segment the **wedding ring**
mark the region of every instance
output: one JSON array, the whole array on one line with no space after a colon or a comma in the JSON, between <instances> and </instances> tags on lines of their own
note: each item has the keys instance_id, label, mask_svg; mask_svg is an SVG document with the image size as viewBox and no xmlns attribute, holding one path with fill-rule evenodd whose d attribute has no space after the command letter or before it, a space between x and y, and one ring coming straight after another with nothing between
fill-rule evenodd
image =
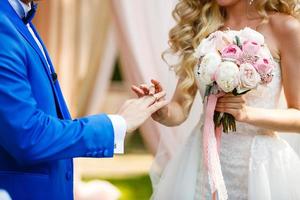
<instances>
[{"instance_id":1,"label":"wedding ring","mask_svg":"<svg viewBox=\"0 0 300 200\"><path fill-rule=\"evenodd\" d=\"M152 84L149 88L149 93L150 95L154 95L155 93L155 86L153 85Z\"/></svg>"}]
</instances>

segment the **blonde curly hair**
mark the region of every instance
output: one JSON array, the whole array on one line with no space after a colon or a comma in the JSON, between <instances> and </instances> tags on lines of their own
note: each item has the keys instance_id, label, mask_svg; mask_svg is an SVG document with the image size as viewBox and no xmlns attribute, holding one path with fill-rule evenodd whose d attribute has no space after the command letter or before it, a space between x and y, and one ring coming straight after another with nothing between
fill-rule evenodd
<instances>
[{"instance_id":1,"label":"blonde curly hair","mask_svg":"<svg viewBox=\"0 0 300 200\"><path fill-rule=\"evenodd\" d=\"M193 56L194 49L199 45L200 41L223 26L226 16L225 9L220 7L215 0L180 0L172 13L173 17L177 23L169 32L169 43L171 52L179 55L181 59L179 63L173 67L176 73L181 79L179 87L183 93L184 101L184 107L189 108L193 101L195 88L195 77L193 73L193 69L197 61ZM299 0L255 0L253 4L262 18L262 21L268 21L268 12L277 12L293 16L298 19L300 19ZM184 110L188 112L188 109Z\"/></svg>"}]
</instances>

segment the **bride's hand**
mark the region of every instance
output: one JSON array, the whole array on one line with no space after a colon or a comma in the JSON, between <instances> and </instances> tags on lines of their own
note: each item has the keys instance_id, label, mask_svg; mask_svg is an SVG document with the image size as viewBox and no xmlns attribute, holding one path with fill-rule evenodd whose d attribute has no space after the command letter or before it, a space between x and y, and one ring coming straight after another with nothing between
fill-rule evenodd
<instances>
[{"instance_id":1,"label":"bride's hand","mask_svg":"<svg viewBox=\"0 0 300 200\"><path fill-rule=\"evenodd\" d=\"M149 95L153 95L163 91L164 90L159 81L152 79L151 82L152 84L149 86L145 84L142 84L139 86L132 85L131 90L140 98ZM168 106L166 105L154 113L153 112L152 117L155 121L159 121L163 118L168 115ZM162 99L157 99L158 102L161 101L165 100L165 97L160 98Z\"/></svg>"},{"instance_id":2,"label":"bride's hand","mask_svg":"<svg viewBox=\"0 0 300 200\"><path fill-rule=\"evenodd\" d=\"M245 96L243 95L234 96L233 94L229 93L219 98L216 107L216 111L224 113L228 113L234 116L236 120L242 122L246 122L248 116L249 108L246 104Z\"/></svg>"}]
</instances>

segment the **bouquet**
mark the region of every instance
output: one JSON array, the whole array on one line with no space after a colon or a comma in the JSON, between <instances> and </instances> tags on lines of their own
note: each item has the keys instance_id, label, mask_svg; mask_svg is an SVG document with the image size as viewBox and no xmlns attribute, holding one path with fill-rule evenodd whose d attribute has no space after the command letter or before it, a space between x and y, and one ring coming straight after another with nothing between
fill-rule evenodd
<instances>
[{"instance_id":1,"label":"bouquet","mask_svg":"<svg viewBox=\"0 0 300 200\"><path fill-rule=\"evenodd\" d=\"M274 65L270 50L266 47L264 36L256 31L246 28L240 31L217 31L209 35L206 39L202 40L200 44L195 50L194 55L198 61L195 70L197 81L202 87L205 86L204 105L205 116L203 130L203 159L207 170L209 183L212 194L217 192L219 200L227 200L228 198L225 182L223 178L219 156L220 150L222 127L224 132L236 131L236 125L234 117L227 113L220 113L215 111L216 104L219 97L227 93L231 93L235 95L242 95L262 85L268 84L272 81L273 75Z\"/></svg>"},{"instance_id":2,"label":"bouquet","mask_svg":"<svg viewBox=\"0 0 300 200\"><path fill-rule=\"evenodd\" d=\"M230 31L226 32L218 31L211 34L208 38L204 39L196 49L194 55L198 60L196 71L197 77L200 83L206 86L205 98L213 95L228 93L232 93L235 95L239 95L244 94L256 88L260 85L265 85L272 82L274 65L271 54L265 43L264 37L259 33L249 28L246 28L240 31ZM236 131L236 125L234 117L227 113L223 113L215 112L213 119L216 128L222 126L223 128L223 132Z\"/></svg>"}]
</instances>

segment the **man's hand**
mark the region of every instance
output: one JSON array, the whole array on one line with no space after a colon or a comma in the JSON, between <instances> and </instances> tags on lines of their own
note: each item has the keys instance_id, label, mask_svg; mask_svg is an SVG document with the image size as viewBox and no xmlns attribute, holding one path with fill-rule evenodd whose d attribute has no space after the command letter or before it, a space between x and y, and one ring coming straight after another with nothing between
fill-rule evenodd
<instances>
[{"instance_id":1,"label":"man's hand","mask_svg":"<svg viewBox=\"0 0 300 200\"><path fill-rule=\"evenodd\" d=\"M134 93L140 98L142 98L145 96L153 94L157 94L163 91L165 91L164 90L160 82L156 80L152 79L151 81L152 85L150 86L145 85L147 84L142 84L139 86L135 86L134 84L131 88ZM167 103L166 105L162 107L152 114L153 121L154 120L160 122L164 117L168 116L169 109L168 108ZM161 96L163 97L159 99L157 99L158 102L163 101L165 101L165 96Z\"/></svg>"},{"instance_id":2,"label":"man's hand","mask_svg":"<svg viewBox=\"0 0 300 200\"><path fill-rule=\"evenodd\" d=\"M122 116L125 120L127 124L127 132L132 132L138 128L141 125L155 112L163 107L169 103L165 100L160 100L167 94L163 91L156 94L152 95L145 96L138 99L133 99L126 101L119 111L118 114Z\"/></svg>"}]
</instances>

